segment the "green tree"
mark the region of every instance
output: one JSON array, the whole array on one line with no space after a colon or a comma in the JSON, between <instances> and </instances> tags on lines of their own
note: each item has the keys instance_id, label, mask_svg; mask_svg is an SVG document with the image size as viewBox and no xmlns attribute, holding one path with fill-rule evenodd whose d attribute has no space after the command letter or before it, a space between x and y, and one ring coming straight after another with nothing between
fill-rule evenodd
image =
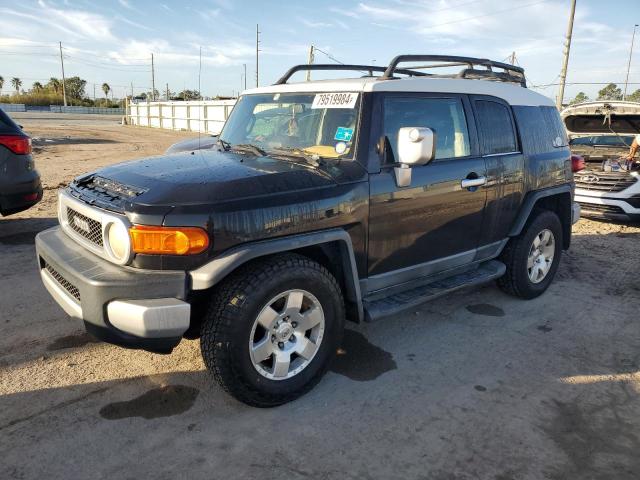
<instances>
[{"instance_id":1,"label":"green tree","mask_svg":"<svg viewBox=\"0 0 640 480\"><path fill-rule=\"evenodd\" d=\"M4 83L4 79L1 75L0 77L0 91L2 90Z\"/></svg>"},{"instance_id":2,"label":"green tree","mask_svg":"<svg viewBox=\"0 0 640 480\"><path fill-rule=\"evenodd\" d=\"M11 83L12 85L15 89L18 94L19 92L19 90L22 85L22 80L17 77L13 77L11 80Z\"/></svg>"},{"instance_id":3,"label":"green tree","mask_svg":"<svg viewBox=\"0 0 640 480\"><path fill-rule=\"evenodd\" d=\"M55 77L51 77L48 82L45 86L45 88L56 93L61 93L61 81Z\"/></svg>"},{"instance_id":4,"label":"green tree","mask_svg":"<svg viewBox=\"0 0 640 480\"><path fill-rule=\"evenodd\" d=\"M76 76L65 79L65 88L67 97L80 100L85 97L85 93L86 81L77 76Z\"/></svg>"},{"instance_id":5,"label":"green tree","mask_svg":"<svg viewBox=\"0 0 640 480\"><path fill-rule=\"evenodd\" d=\"M627 95L626 100L633 102L640 102L640 89L638 89L631 93L632 94Z\"/></svg>"},{"instance_id":6,"label":"green tree","mask_svg":"<svg viewBox=\"0 0 640 480\"><path fill-rule=\"evenodd\" d=\"M598 100L622 100L622 91L615 83L610 83L598 92Z\"/></svg>"},{"instance_id":7,"label":"green tree","mask_svg":"<svg viewBox=\"0 0 640 480\"><path fill-rule=\"evenodd\" d=\"M196 100L200 99L200 92L195 90L183 90L183 91L179 93L177 97L182 99L185 100Z\"/></svg>"},{"instance_id":8,"label":"green tree","mask_svg":"<svg viewBox=\"0 0 640 480\"><path fill-rule=\"evenodd\" d=\"M41 92L44 88L42 84L40 82L36 81L37 82L34 82L32 86L32 90L35 92Z\"/></svg>"},{"instance_id":9,"label":"green tree","mask_svg":"<svg viewBox=\"0 0 640 480\"><path fill-rule=\"evenodd\" d=\"M102 89L105 95L105 99L108 99L108 95L111 90L111 88L107 83L103 83L102 85Z\"/></svg>"},{"instance_id":10,"label":"green tree","mask_svg":"<svg viewBox=\"0 0 640 480\"><path fill-rule=\"evenodd\" d=\"M569 103L569 105L573 105L586 102L589 101L589 97L583 92L578 92L578 93Z\"/></svg>"}]
</instances>

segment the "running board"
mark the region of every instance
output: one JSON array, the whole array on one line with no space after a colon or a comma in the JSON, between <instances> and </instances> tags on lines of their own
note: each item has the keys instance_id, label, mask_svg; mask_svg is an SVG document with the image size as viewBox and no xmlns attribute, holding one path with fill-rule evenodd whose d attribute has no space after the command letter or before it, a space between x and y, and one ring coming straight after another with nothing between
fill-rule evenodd
<instances>
[{"instance_id":1,"label":"running board","mask_svg":"<svg viewBox=\"0 0 640 480\"><path fill-rule=\"evenodd\" d=\"M501 261L491 260L481 264L475 269L433 282L413 287L407 286L408 290L385 297L369 300L364 298L365 321L371 322L403 311L460 289L489 282L502 276L506 272L506 267Z\"/></svg>"}]
</instances>

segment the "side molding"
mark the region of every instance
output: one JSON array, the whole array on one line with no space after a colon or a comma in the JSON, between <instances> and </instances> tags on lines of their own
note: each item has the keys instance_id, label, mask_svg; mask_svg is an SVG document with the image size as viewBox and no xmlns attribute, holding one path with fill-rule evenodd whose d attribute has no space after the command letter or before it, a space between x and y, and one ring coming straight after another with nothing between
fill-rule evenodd
<instances>
[{"instance_id":1,"label":"side molding","mask_svg":"<svg viewBox=\"0 0 640 480\"><path fill-rule=\"evenodd\" d=\"M359 321L363 321L364 315L358 274L351 239L346 231L339 229L323 231L272 239L245 244L228 250L201 267L189 272L192 289L197 290L207 289L218 283L233 271L243 264L253 259L268 255L290 251L306 247L335 242L340 242L341 250L347 258L343 258L343 268L347 285L347 293L357 304Z\"/></svg>"},{"instance_id":2,"label":"side molding","mask_svg":"<svg viewBox=\"0 0 640 480\"><path fill-rule=\"evenodd\" d=\"M527 195L514 224L507 236L512 237L519 235L522 231L537 201L543 198L561 194L567 194L571 195L572 190L570 183L557 186L546 189L533 192Z\"/></svg>"}]
</instances>

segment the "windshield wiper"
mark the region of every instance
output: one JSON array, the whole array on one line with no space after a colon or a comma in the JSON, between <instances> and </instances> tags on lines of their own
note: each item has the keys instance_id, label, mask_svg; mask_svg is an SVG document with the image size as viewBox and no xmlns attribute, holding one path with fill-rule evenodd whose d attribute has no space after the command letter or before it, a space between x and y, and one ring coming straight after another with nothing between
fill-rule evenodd
<instances>
[{"instance_id":1,"label":"windshield wiper","mask_svg":"<svg viewBox=\"0 0 640 480\"><path fill-rule=\"evenodd\" d=\"M270 153L276 153L274 154L304 159L306 162L315 167L319 167L321 158L318 154L310 154L299 148L289 147L277 147L272 149Z\"/></svg>"},{"instance_id":2,"label":"windshield wiper","mask_svg":"<svg viewBox=\"0 0 640 480\"><path fill-rule=\"evenodd\" d=\"M231 147L231 144L228 142L219 138L216 144L222 146L222 147L224 151L228 151Z\"/></svg>"},{"instance_id":3,"label":"windshield wiper","mask_svg":"<svg viewBox=\"0 0 640 480\"><path fill-rule=\"evenodd\" d=\"M264 150L257 146L252 144L237 144L230 147L232 151L236 151L248 153L252 153L258 156L265 156L268 154Z\"/></svg>"}]
</instances>

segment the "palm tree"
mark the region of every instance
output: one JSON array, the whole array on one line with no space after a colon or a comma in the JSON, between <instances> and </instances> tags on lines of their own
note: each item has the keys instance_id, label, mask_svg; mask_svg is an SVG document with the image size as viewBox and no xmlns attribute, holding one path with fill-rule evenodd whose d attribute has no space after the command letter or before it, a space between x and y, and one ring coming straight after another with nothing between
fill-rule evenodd
<instances>
[{"instance_id":1,"label":"palm tree","mask_svg":"<svg viewBox=\"0 0 640 480\"><path fill-rule=\"evenodd\" d=\"M52 76L47 84L47 87L53 90L54 93L59 93L61 89L61 84L60 80Z\"/></svg>"},{"instance_id":2,"label":"palm tree","mask_svg":"<svg viewBox=\"0 0 640 480\"><path fill-rule=\"evenodd\" d=\"M0 77L0 91L1 93L4 83L4 79L1 75Z\"/></svg>"},{"instance_id":3,"label":"palm tree","mask_svg":"<svg viewBox=\"0 0 640 480\"><path fill-rule=\"evenodd\" d=\"M110 86L106 83L103 83L102 85L102 89L105 95L105 99L108 99L108 95L111 90Z\"/></svg>"},{"instance_id":4,"label":"palm tree","mask_svg":"<svg viewBox=\"0 0 640 480\"><path fill-rule=\"evenodd\" d=\"M11 80L11 83L16 90L16 93L19 93L19 90L22 85L22 81L18 78L17 77L13 77Z\"/></svg>"},{"instance_id":5,"label":"palm tree","mask_svg":"<svg viewBox=\"0 0 640 480\"><path fill-rule=\"evenodd\" d=\"M42 91L44 87L43 86L40 82L37 81L33 83L32 90L36 92L38 92Z\"/></svg>"}]
</instances>

